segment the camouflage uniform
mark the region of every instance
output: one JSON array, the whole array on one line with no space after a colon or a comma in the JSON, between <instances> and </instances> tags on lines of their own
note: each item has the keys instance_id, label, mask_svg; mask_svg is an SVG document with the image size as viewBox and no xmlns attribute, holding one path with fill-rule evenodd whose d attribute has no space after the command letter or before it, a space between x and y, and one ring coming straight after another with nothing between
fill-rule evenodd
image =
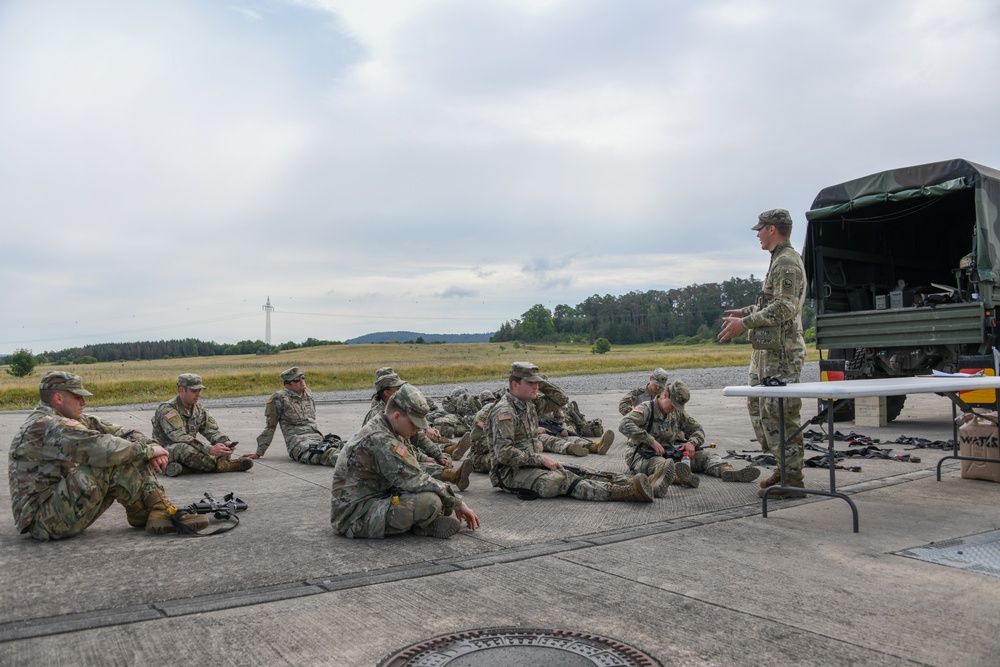
<instances>
[{"instance_id":1,"label":"camouflage uniform","mask_svg":"<svg viewBox=\"0 0 1000 667\"><path fill-rule=\"evenodd\" d=\"M13 439L9 454L9 479L13 514L19 531L40 540L61 539L77 535L90 525L116 500L125 506L141 503L146 496L161 488L148 464L155 443L136 431L124 429L87 414L80 420L65 418L49 405L40 401Z\"/></svg>"},{"instance_id":2,"label":"camouflage uniform","mask_svg":"<svg viewBox=\"0 0 1000 667\"><path fill-rule=\"evenodd\" d=\"M483 406L474 417L474 423L471 434L470 456L474 471L478 473L489 473L492 465L492 457L486 431L486 421L493 404L489 403Z\"/></svg>"},{"instance_id":3,"label":"camouflage uniform","mask_svg":"<svg viewBox=\"0 0 1000 667\"><path fill-rule=\"evenodd\" d=\"M336 533L352 538L378 538L409 531L416 526L427 527L446 510L458 509L463 501L448 484L434 479L421 471L411 451L409 443L394 432L388 418L382 413L372 418L346 445L334 470L331 494L331 522Z\"/></svg>"},{"instance_id":4,"label":"camouflage uniform","mask_svg":"<svg viewBox=\"0 0 1000 667\"><path fill-rule=\"evenodd\" d=\"M755 328L769 326L778 327L781 349L753 349L748 377L748 385L759 385L762 378L770 376L778 378L787 383L798 383L806 352L802 329L802 309L805 298L805 272L801 258L788 240L782 240L772 250L769 268L756 304L741 309L742 320L753 345ZM781 445L779 434L779 399L751 397L748 401L748 410L754 431L763 451L768 452L778 458ZM800 433L785 445L786 472L801 473L803 465L803 438ZM801 398L785 398L784 403L784 417L785 433L795 433L800 427ZM761 224L776 224L768 220L786 220L789 226L792 220L786 211L778 209L760 214Z\"/></svg>"},{"instance_id":5,"label":"camouflage uniform","mask_svg":"<svg viewBox=\"0 0 1000 667\"><path fill-rule=\"evenodd\" d=\"M170 462L176 462L187 468L201 472L216 472L218 458L209 453L210 446L219 443L230 444L230 439L221 432L214 418L200 403L196 403L190 408L185 407L178 396L159 405L152 419L152 437L170 452ZM195 437L201 433L210 443L206 444Z\"/></svg>"},{"instance_id":6,"label":"camouflage uniform","mask_svg":"<svg viewBox=\"0 0 1000 667\"><path fill-rule=\"evenodd\" d=\"M668 373L662 368L657 368L652 373L649 381L641 387L632 390L623 396L618 405L618 410L621 415L627 416L632 409L642 403L651 401L655 398L655 394L651 393L648 386L652 384L661 388L665 387L668 381Z\"/></svg>"},{"instance_id":7,"label":"camouflage uniform","mask_svg":"<svg viewBox=\"0 0 1000 667\"><path fill-rule=\"evenodd\" d=\"M567 470L548 470L541 462L543 447L542 438L551 437L538 435L538 413L535 405L538 401L553 403L553 385L540 382L547 385L544 398L540 394L534 403L527 403L506 392L489 410L485 428L494 463L490 472L491 484L513 494L527 489L544 498L568 495L582 500L611 501L611 484L629 484L630 476L616 474L611 482L580 476Z\"/></svg>"},{"instance_id":8,"label":"camouflage uniform","mask_svg":"<svg viewBox=\"0 0 1000 667\"><path fill-rule=\"evenodd\" d=\"M425 431L421 430L409 439L411 455L416 459L422 471L435 478L439 478L446 468L436 461L443 455L447 457L440 445L434 442L426 435ZM384 401L379 400L370 410L364 419L363 424L366 425L374 419L384 413L386 406Z\"/></svg>"},{"instance_id":9,"label":"camouflage uniform","mask_svg":"<svg viewBox=\"0 0 1000 667\"><path fill-rule=\"evenodd\" d=\"M656 455L652 447L653 439L668 450L672 446L678 446L689 441L697 448L690 465L693 472L704 472L718 476L717 471L725 463L713 449L703 449L705 435L702 426L684 410L677 410L668 414L663 412L654 400L636 405L631 412L622 419L619 430L629 438L626 453L626 462L633 471L651 474L657 465L664 460L664 456ZM682 454L678 447L671 458L676 462L681 462Z\"/></svg>"},{"instance_id":10,"label":"camouflage uniform","mask_svg":"<svg viewBox=\"0 0 1000 667\"><path fill-rule=\"evenodd\" d=\"M256 454L262 457L272 442L276 429L279 424L289 457L299 462L314 465L334 466L344 443L338 438L325 441L324 436L317 426L315 402L308 387L301 395L293 390L283 389L271 395L267 400L265 408L266 427L256 439L257 446Z\"/></svg>"}]
</instances>

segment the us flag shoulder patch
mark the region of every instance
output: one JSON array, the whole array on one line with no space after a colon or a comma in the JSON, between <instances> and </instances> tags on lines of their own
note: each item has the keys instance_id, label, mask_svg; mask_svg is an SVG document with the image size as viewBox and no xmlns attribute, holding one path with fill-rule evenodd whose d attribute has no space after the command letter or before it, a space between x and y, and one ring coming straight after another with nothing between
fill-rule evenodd
<instances>
[{"instance_id":1,"label":"us flag shoulder patch","mask_svg":"<svg viewBox=\"0 0 1000 667\"><path fill-rule=\"evenodd\" d=\"M407 446L405 442L400 442L398 446L397 446L395 450L396 454L402 457L406 456L408 450Z\"/></svg>"},{"instance_id":2,"label":"us flag shoulder patch","mask_svg":"<svg viewBox=\"0 0 1000 667\"><path fill-rule=\"evenodd\" d=\"M78 420L74 419L70 419L65 422L66 427L67 426L73 428L80 426L80 422Z\"/></svg>"},{"instance_id":3,"label":"us flag shoulder patch","mask_svg":"<svg viewBox=\"0 0 1000 667\"><path fill-rule=\"evenodd\" d=\"M175 410L171 410L165 414L164 418L169 420L177 416L178 414Z\"/></svg>"},{"instance_id":4,"label":"us flag shoulder patch","mask_svg":"<svg viewBox=\"0 0 1000 667\"><path fill-rule=\"evenodd\" d=\"M498 421L505 421L512 420L512 414L509 412L503 412L498 415L497 418Z\"/></svg>"}]
</instances>

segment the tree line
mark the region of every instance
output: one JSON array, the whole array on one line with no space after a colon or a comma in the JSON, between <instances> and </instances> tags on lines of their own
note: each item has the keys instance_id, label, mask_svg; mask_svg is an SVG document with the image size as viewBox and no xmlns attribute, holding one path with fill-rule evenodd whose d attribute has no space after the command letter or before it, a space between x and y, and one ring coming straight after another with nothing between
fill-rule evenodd
<instances>
[{"instance_id":1,"label":"tree line","mask_svg":"<svg viewBox=\"0 0 1000 667\"><path fill-rule=\"evenodd\" d=\"M35 363L72 364L117 361L162 359L204 356L257 354L275 354L280 351L314 346L344 344L339 341L321 340L309 337L302 344L291 341L277 345L270 345L260 340L246 340L233 344L224 344L192 338L122 343L103 343L43 352L34 356ZM0 358L0 363L10 364L14 355Z\"/></svg>"},{"instance_id":2,"label":"tree line","mask_svg":"<svg viewBox=\"0 0 1000 667\"><path fill-rule=\"evenodd\" d=\"M504 322L492 337L491 342L521 341L526 342L593 342L603 337L613 344L631 344L670 341L691 342L714 339L720 328L724 311L753 304L764 282L751 275L748 279L735 277L720 283L695 284L671 290L634 291L619 296L595 294L574 307L564 304L557 305L552 311L542 304L535 304L519 318ZM813 326L814 314L808 302L803 312L803 325L807 330Z\"/></svg>"}]
</instances>

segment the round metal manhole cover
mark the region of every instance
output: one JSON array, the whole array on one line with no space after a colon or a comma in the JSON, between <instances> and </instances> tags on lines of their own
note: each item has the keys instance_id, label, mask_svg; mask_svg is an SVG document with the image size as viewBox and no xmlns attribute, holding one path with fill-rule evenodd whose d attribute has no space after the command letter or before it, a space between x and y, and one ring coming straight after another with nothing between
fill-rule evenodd
<instances>
[{"instance_id":1,"label":"round metal manhole cover","mask_svg":"<svg viewBox=\"0 0 1000 667\"><path fill-rule=\"evenodd\" d=\"M416 643L383 659L378 667L534 667L542 664L548 667L662 667L661 663L643 651L616 640L587 633L553 629L503 627L472 630L444 635Z\"/></svg>"}]
</instances>

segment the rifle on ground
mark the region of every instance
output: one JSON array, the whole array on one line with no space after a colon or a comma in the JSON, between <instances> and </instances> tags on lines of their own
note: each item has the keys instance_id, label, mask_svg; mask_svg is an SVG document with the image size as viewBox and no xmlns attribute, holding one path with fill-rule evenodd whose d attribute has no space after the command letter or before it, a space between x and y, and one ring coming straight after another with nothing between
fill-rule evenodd
<instances>
[{"instance_id":1,"label":"rifle on ground","mask_svg":"<svg viewBox=\"0 0 1000 667\"><path fill-rule=\"evenodd\" d=\"M577 433L569 429L560 421L552 419L543 419L539 421L539 426L552 435L563 438L562 433L565 429L569 436L580 437Z\"/></svg>"},{"instance_id":2,"label":"rifle on ground","mask_svg":"<svg viewBox=\"0 0 1000 667\"><path fill-rule=\"evenodd\" d=\"M211 492L206 491L202 499L182 508L177 508L172 517L175 526L179 534L202 536L213 535L227 531L239 524L239 518L236 513L248 509L247 503L235 496L233 492L226 494L222 502L218 501ZM178 520L182 515L189 514L213 514L216 519L222 521L232 519L233 523L221 526L211 533L200 533L192 531Z\"/></svg>"}]
</instances>

